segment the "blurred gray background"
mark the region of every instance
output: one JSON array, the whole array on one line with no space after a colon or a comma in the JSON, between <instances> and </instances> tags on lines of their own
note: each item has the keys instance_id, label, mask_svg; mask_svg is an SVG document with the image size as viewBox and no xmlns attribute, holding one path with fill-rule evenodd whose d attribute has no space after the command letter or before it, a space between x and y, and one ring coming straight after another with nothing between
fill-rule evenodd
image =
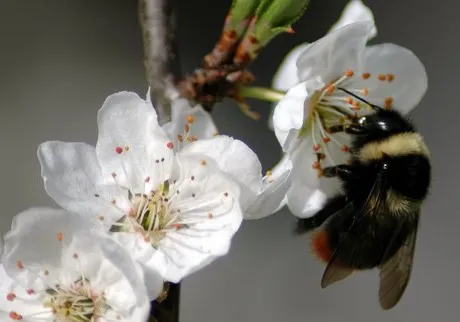
<instances>
[{"instance_id":1,"label":"blurred gray background","mask_svg":"<svg viewBox=\"0 0 460 322\"><path fill-rule=\"evenodd\" d=\"M458 143L460 107L457 97L458 73L460 69L458 2L444 0L398 1L370 0L365 3L373 9L379 34L375 42L394 42L412 49L425 63L429 77L429 90L422 103L413 114L414 120L425 137L433 153L434 179L432 193L424 209L419 235L412 280L403 299L395 309L389 312L381 311L377 298L378 277L376 271L357 274L345 281L325 290L321 289L319 283L324 266L310 254L307 235L295 239L291 233L296 219L286 210L261 221L245 222L236 237L230 254L184 280L181 307L181 322L232 322L236 321L291 322L367 322L371 321L432 322L459 322L460 306L460 277L458 190L460 156ZM137 21L136 0L65 1L53 0L34 1L2 0L0 6L0 90L1 198L0 231L6 232L15 213L31 206L55 205L44 192L36 156L37 144L52 139L96 143L96 113L106 96L120 90L133 90L144 96L146 86L142 61L142 45ZM183 70L190 73L212 47L219 36L223 20L231 1L201 0L175 0L178 4L180 53ZM321 37L338 17L346 1L332 0L327 1L311 0L307 14L294 26L297 34L280 36L265 49L251 70L258 76L258 85L269 85L273 74L284 55L294 45ZM217 106L214 116L221 132L243 139L259 154L265 168L269 168L279 159L279 149L274 135L265 125L270 105L258 102L252 106L264 115L261 121L255 122L242 115L234 105L227 103Z\"/></svg>"}]
</instances>

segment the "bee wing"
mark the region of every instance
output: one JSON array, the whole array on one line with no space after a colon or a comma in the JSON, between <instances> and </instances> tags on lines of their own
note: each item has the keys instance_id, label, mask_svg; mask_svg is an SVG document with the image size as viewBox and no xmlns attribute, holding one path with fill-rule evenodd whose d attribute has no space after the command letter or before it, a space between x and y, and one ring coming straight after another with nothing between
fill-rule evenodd
<instances>
[{"instance_id":1,"label":"bee wing","mask_svg":"<svg viewBox=\"0 0 460 322\"><path fill-rule=\"evenodd\" d=\"M353 272L353 268L346 267L336 262L341 252L342 246L350 234L355 228L357 223L365 216L374 214L379 212L380 207L383 205L385 196L384 191L386 178L383 172L379 172L371 190L366 200L360 208L356 209L351 200L352 207L347 207L343 210L348 212L353 218L352 222L348 231L340 241L335 249L331 258L323 274L321 282L322 289L330 285L346 278Z\"/></svg>"},{"instance_id":2,"label":"bee wing","mask_svg":"<svg viewBox=\"0 0 460 322\"><path fill-rule=\"evenodd\" d=\"M403 244L393 257L392 257L384 264L380 266L380 271L379 278L380 276L379 299L381 307L386 310L390 309L398 303L404 293L409 281L412 269L417 233L418 222L417 222L413 231L408 236Z\"/></svg>"}]
</instances>

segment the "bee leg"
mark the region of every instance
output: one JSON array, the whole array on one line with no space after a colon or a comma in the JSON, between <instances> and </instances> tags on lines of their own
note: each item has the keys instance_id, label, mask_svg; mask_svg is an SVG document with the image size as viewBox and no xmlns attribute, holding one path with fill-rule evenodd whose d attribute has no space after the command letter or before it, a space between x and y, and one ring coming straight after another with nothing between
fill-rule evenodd
<instances>
[{"instance_id":1,"label":"bee leg","mask_svg":"<svg viewBox=\"0 0 460 322\"><path fill-rule=\"evenodd\" d=\"M333 133L344 132L348 134L358 135L366 133L366 129L361 126L357 124L345 125L346 124L342 125L335 125L328 128L328 132Z\"/></svg>"},{"instance_id":2,"label":"bee leg","mask_svg":"<svg viewBox=\"0 0 460 322\"><path fill-rule=\"evenodd\" d=\"M328 200L322 209L317 212L314 216L307 218L303 218L298 220L296 230L295 229L296 234L300 234L308 232L319 227L330 217L336 213L344 208L347 202L345 195L338 195Z\"/></svg>"},{"instance_id":3,"label":"bee leg","mask_svg":"<svg viewBox=\"0 0 460 322\"><path fill-rule=\"evenodd\" d=\"M351 166L343 164L335 166L329 167L324 168L322 173L325 177L329 178L338 177L343 180L345 181L349 181L352 179L356 178L355 172Z\"/></svg>"}]
</instances>

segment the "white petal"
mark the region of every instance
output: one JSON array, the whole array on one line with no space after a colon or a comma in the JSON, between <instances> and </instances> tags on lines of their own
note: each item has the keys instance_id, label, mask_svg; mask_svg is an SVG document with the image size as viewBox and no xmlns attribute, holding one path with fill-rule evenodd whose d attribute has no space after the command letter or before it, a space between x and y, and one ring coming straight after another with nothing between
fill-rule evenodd
<instances>
[{"instance_id":1,"label":"white petal","mask_svg":"<svg viewBox=\"0 0 460 322\"><path fill-rule=\"evenodd\" d=\"M276 212L284 206L286 202L286 194L290 186L289 176L291 172L292 164L288 157L285 155L277 165L272 170L270 175L266 175L263 179L263 183L262 188L255 201L248 210L245 211L244 215L244 219L258 219L263 218Z\"/></svg>"},{"instance_id":2,"label":"white petal","mask_svg":"<svg viewBox=\"0 0 460 322\"><path fill-rule=\"evenodd\" d=\"M157 119L157 115L151 104L140 98L137 94L129 92L121 92L109 96L98 113L98 126L99 134L96 149L96 153L103 172L108 174L116 173L118 182L134 191L143 190L145 178L150 177L151 183L155 186L170 177L173 153L173 144L159 125ZM164 159L160 168L153 161Z\"/></svg>"},{"instance_id":3,"label":"white petal","mask_svg":"<svg viewBox=\"0 0 460 322\"><path fill-rule=\"evenodd\" d=\"M362 21L370 21L374 22L374 17L372 12L369 7L365 6L361 0L350 0L343 10L341 15L338 21L331 27L330 31L333 31L351 23ZM376 36L377 32L375 25L374 26L368 38L372 38Z\"/></svg>"},{"instance_id":4,"label":"white petal","mask_svg":"<svg viewBox=\"0 0 460 322\"><path fill-rule=\"evenodd\" d=\"M338 179L324 178L319 178L317 171L311 167L316 159L313 152L312 141L310 137L302 137L295 140L292 145L289 155L293 165L290 179L291 185L287 194L287 201L289 209L294 215L302 218L311 216L322 208L327 198L335 196L340 190L340 183ZM331 159L340 161L337 163L342 163L345 155L339 151L334 151L337 155L330 155ZM330 166L329 162L323 166Z\"/></svg>"},{"instance_id":5,"label":"white petal","mask_svg":"<svg viewBox=\"0 0 460 322\"><path fill-rule=\"evenodd\" d=\"M280 144L283 148L290 130L293 129L300 129L302 126L304 121L305 109L304 103L308 97L307 86L306 82L302 82L289 90L276 106L273 115L273 124L276 136Z\"/></svg>"},{"instance_id":6,"label":"white petal","mask_svg":"<svg viewBox=\"0 0 460 322\"><path fill-rule=\"evenodd\" d=\"M327 199L327 197L321 190L317 189L313 189L307 185L303 185L300 181L296 181L298 182L293 183L287 194L287 203L290 211L296 216L300 218L305 218L313 216L317 212L322 209Z\"/></svg>"},{"instance_id":7,"label":"white petal","mask_svg":"<svg viewBox=\"0 0 460 322\"><path fill-rule=\"evenodd\" d=\"M299 80L297 76L297 67L296 62L303 50L308 46L308 42L295 47L286 55L273 78L272 87L277 90L286 91L297 84Z\"/></svg>"},{"instance_id":8,"label":"white petal","mask_svg":"<svg viewBox=\"0 0 460 322\"><path fill-rule=\"evenodd\" d=\"M203 109L200 105L191 106L187 99L179 98L172 102L172 121L163 125L163 128L173 142L177 150L187 143L178 141L178 135L181 135L184 141L186 136L195 137L198 139L204 139L211 138L219 132L210 114ZM190 115L193 119L193 123L189 125L187 121ZM187 123L190 131L185 134L185 127Z\"/></svg>"},{"instance_id":9,"label":"white petal","mask_svg":"<svg viewBox=\"0 0 460 322\"><path fill-rule=\"evenodd\" d=\"M390 96L393 100L392 106L399 111L403 113L407 113L415 107L422 99L427 89L428 83L427 73L423 64L417 56L410 50L394 44L382 44L368 47L365 52L365 65L363 71L371 74L371 78L365 79L361 77L354 77L352 86L356 88L368 88L369 94L364 98L377 105L381 106L385 106L385 100ZM382 81L378 79L379 74L387 75L391 73L394 78L391 82L386 80Z\"/></svg>"},{"instance_id":10,"label":"white petal","mask_svg":"<svg viewBox=\"0 0 460 322\"><path fill-rule=\"evenodd\" d=\"M48 318L48 321L52 321L52 310L44 308L43 304L42 297L35 294L28 294L27 289L21 286L7 275L2 265L0 265L0 321L13 321L9 316L14 312L22 316L21 321L28 322L37 321L38 317L43 319ZM16 298L8 300L8 297L12 296L13 293ZM42 315L38 313L43 312Z\"/></svg>"},{"instance_id":11,"label":"white petal","mask_svg":"<svg viewBox=\"0 0 460 322\"><path fill-rule=\"evenodd\" d=\"M241 199L240 201L243 212L250 206L262 188L262 167L256 154L243 142L227 136L220 135L212 139L204 140L199 140L187 146L181 151L181 155L192 155L196 153L205 155L215 160L221 170L232 178L240 185L241 193Z\"/></svg>"},{"instance_id":12,"label":"white petal","mask_svg":"<svg viewBox=\"0 0 460 322\"><path fill-rule=\"evenodd\" d=\"M14 217L11 229L5 236L5 250L3 258L3 262L6 272L13 278L31 271L18 269L18 260L25 266L32 265L48 268L59 267L60 257L56 254L59 254L63 243L64 244L70 243L73 235L79 231L89 231L95 229L88 220L78 214L68 212L64 210L49 208L31 208L20 213Z\"/></svg>"},{"instance_id":13,"label":"white petal","mask_svg":"<svg viewBox=\"0 0 460 322\"><path fill-rule=\"evenodd\" d=\"M70 143L54 141L48 141L40 145L38 149L38 156L41 166L41 172L47 193L62 207L71 211L77 212L97 220L97 217L103 216L109 224L122 216L123 212L119 210L111 204L112 200L116 200L118 207L129 211L130 206L126 197L127 192L119 186L111 175L103 175L101 168L97 159L94 147L84 143Z\"/></svg>"},{"instance_id":14,"label":"white petal","mask_svg":"<svg viewBox=\"0 0 460 322\"><path fill-rule=\"evenodd\" d=\"M122 246L107 236L101 235L88 234L80 232L75 235L72 243L67 251L72 257L70 260L75 267L75 261L74 254L78 253L78 271L84 276L91 281L91 285L96 289L103 291L108 304L115 315L122 315L124 321L138 321L143 320L148 316L150 304L141 267L132 260L130 253L123 249ZM153 279L150 284L156 284L156 289L151 290L152 299L156 298L162 290L162 279L157 275L149 277ZM95 266L96 261L99 265Z\"/></svg>"},{"instance_id":15,"label":"white petal","mask_svg":"<svg viewBox=\"0 0 460 322\"><path fill-rule=\"evenodd\" d=\"M220 172L217 163L203 155L194 154L180 157L181 176L182 180L178 181L176 186L180 193L176 195L171 207L176 211L181 210L178 214L181 222L188 223L188 227L168 232L165 238L161 240L158 250L153 257L146 265L151 266L158 270L165 279L174 282L178 282L197 267L210 260L226 254L230 247L231 239L240 226L242 219L242 213L238 202L239 196L239 189L237 184ZM205 166L201 161L206 160Z\"/></svg>"},{"instance_id":16,"label":"white petal","mask_svg":"<svg viewBox=\"0 0 460 322\"><path fill-rule=\"evenodd\" d=\"M361 68L365 45L371 35L374 24L370 21L364 21L350 24L335 30L310 45L301 53L297 62L299 81L305 81L311 79L315 79L324 83L327 83L344 74L348 69L357 70Z\"/></svg>"}]
</instances>

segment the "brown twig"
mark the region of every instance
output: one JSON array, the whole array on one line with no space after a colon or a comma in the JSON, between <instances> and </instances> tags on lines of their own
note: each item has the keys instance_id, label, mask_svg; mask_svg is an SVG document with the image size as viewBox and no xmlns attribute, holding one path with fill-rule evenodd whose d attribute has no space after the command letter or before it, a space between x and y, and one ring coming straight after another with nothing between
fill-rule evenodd
<instances>
[{"instance_id":1,"label":"brown twig","mask_svg":"<svg viewBox=\"0 0 460 322\"><path fill-rule=\"evenodd\" d=\"M174 80L180 78L180 69L179 58L177 52L177 45L175 41L175 16L173 8L173 0L139 0L139 21L142 32L144 47L144 61L147 81L151 89L151 98L159 117L159 121L161 125L171 120L171 101L176 92Z\"/></svg>"}]
</instances>

